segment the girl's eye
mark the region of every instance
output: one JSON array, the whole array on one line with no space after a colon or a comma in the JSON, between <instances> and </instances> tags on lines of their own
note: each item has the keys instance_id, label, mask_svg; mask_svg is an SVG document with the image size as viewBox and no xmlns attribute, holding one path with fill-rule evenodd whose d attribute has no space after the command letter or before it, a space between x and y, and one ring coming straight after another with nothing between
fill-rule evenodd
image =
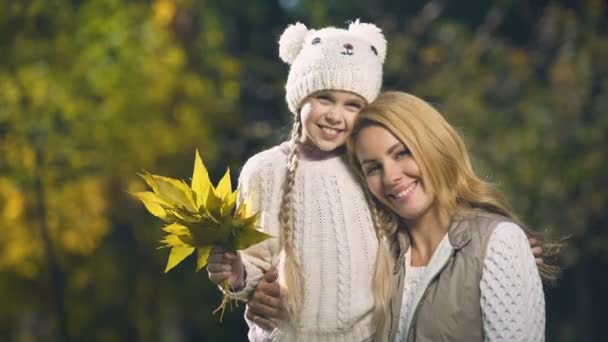
<instances>
[{"instance_id":1,"label":"girl's eye","mask_svg":"<svg viewBox=\"0 0 608 342\"><path fill-rule=\"evenodd\" d=\"M352 110L357 110L357 111L362 109L362 105L361 105L358 103L353 102L351 103L346 103L346 107Z\"/></svg>"},{"instance_id":2,"label":"girl's eye","mask_svg":"<svg viewBox=\"0 0 608 342\"><path fill-rule=\"evenodd\" d=\"M315 97L322 102L327 102L331 101L331 99L328 95L324 94L320 94Z\"/></svg>"},{"instance_id":3,"label":"girl's eye","mask_svg":"<svg viewBox=\"0 0 608 342\"><path fill-rule=\"evenodd\" d=\"M321 41L322 40L318 37L317 37L313 39L311 43L313 45L319 44Z\"/></svg>"}]
</instances>

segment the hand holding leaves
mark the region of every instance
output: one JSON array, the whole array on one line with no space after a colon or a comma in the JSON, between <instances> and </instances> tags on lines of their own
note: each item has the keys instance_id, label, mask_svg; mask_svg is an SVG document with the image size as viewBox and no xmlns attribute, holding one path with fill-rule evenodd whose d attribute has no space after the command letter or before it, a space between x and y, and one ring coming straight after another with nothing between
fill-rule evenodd
<instances>
[{"instance_id":1,"label":"hand holding leaves","mask_svg":"<svg viewBox=\"0 0 608 342\"><path fill-rule=\"evenodd\" d=\"M216 284L220 285L225 282L227 282L231 289L237 291L244 286L244 275L245 273L243 264L239 254L235 254L220 247L215 247L212 249L208 260L207 269L209 275L209 279Z\"/></svg>"},{"instance_id":2,"label":"hand holding leaves","mask_svg":"<svg viewBox=\"0 0 608 342\"><path fill-rule=\"evenodd\" d=\"M212 185L206 168L197 150L195 157L194 169L191 186L180 180L146 173L141 175L152 191L132 193L141 200L150 213L169 223L162 229L168 233L161 241L162 247L167 247L171 249L165 272L170 270L195 251L197 252L197 271L206 265L210 251L213 246L219 246L230 251L244 249L271 237L271 236L257 230L259 214L249 212L246 202L237 204L238 189L233 193L228 169L216 187Z\"/></svg>"},{"instance_id":3,"label":"hand holding leaves","mask_svg":"<svg viewBox=\"0 0 608 342\"><path fill-rule=\"evenodd\" d=\"M163 247L171 248L165 271L166 273L190 255L197 251L197 272L206 265L212 248L216 247L216 251L223 251L219 255L219 259L215 260L218 256L214 255L212 261L223 262L221 255L225 252L232 252L249 247L272 237L257 230L259 214L249 212L247 203L237 203L238 190L233 192L228 169L216 187L212 185L206 168L197 150L195 156L194 170L190 187L181 180L145 173L141 175L152 191L133 193L145 206L149 212L167 223L162 229L168 234L160 241ZM226 263L230 269L227 276L217 274L217 269L209 270L210 277L213 272L216 276L212 281L221 280L222 286L226 291L242 278L237 279L243 272L240 256L231 253L227 253L229 259ZM228 300L225 296L219 309L223 310Z\"/></svg>"}]
</instances>

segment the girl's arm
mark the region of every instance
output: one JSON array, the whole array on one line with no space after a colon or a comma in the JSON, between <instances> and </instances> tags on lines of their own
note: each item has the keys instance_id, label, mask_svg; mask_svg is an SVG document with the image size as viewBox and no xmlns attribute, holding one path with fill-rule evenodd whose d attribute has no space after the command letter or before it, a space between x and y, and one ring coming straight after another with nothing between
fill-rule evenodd
<instances>
[{"instance_id":1,"label":"girl's arm","mask_svg":"<svg viewBox=\"0 0 608 342\"><path fill-rule=\"evenodd\" d=\"M244 269L243 276L237 287L226 294L232 298L246 301L250 296L263 276L265 271L276 268L276 261L280 246L277 238L271 238L260 243L238 252L237 258L241 260ZM273 215L269 211L266 194L271 193L271 189L267 189L268 185L273 183L265 180L262 175L267 174L259 162L258 158L254 157L247 161L240 173L239 180L239 203L246 203L251 212L260 212L260 230L274 236L278 235L269 226L272 224L268 218Z\"/></svg>"},{"instance_id":2,"label":"girl's arm","mask_svg":"<svg viewBox=\"0 0 608 342\"><path fill-rule=\"evenodd\" d=\"M481 295L480 301L482 312L485 341L544 341L545 329L545 304L542 284L528 240L522 229L514 223L502 222L496 228L490 238L487 248L482 278L480 283Z\"/></svg>"}]
</instances>

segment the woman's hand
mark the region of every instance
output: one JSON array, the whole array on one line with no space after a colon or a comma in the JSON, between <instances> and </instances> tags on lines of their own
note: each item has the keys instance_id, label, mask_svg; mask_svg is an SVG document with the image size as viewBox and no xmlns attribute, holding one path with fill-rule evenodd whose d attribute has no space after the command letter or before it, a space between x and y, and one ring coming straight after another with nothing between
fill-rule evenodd
<instances>
[{"instance_id":1,"label":"woman's hand","mask_svg":"<svg viewBox=\"0 0 608 342\"><path fill-rule=\"evenodd\" d=\"M543 250L538 240L532 237L528 237L529 243L537 265L540 265L544 263L544 261L542 257Z\"/></svg>"},{"instance_id":2,"label":"woman's hand","mask_svg":"<svg viewBox=\"0 0 608 342\"><path fill-rule=\"evenodd\" d=\"M253 294L247 304L246 318L255 323L264 330L273 330L276 326L277 321L285 320L287 316L280 297L280 288L276 280L277 276L276 271L268 271L255 289Z\"/></svg>"},{"instance_id":3,"label":"woman's hand","mask_svg":"<svg viewBox=\"0 0 608 342\"><path fill-rule=\"evenodd\" d=\"M214 247L211 251L208 259L207 268L209 279L216 284L220 285L227 280L229 285L232 289L241 289L244 285L244 267L240 255L228 251L220 247Z\"/></svg>"}]
</instances>

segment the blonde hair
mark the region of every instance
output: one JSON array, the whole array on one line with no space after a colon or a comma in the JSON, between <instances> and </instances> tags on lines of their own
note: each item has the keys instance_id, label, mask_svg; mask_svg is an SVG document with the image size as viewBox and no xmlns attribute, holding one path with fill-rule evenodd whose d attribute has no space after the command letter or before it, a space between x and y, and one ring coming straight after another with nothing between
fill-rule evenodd
<instances>
[{"instance_id":1,"label":"blonde hair","mask_svg":"<svg viewBox=\"0 0 608 342\"><path fill-rule=\"evenodd\" d=\"M420 168L423 176L427 179L435 193L438 208L449 215L479 210L504 216L518 223L528 236L538 238L543 248L543 258L554 256L559 250L561 243L542 239L538 233L522 225L503 194L492 184L484 181L475 174L463 140L455 130L443 117L439 112L426 102L415 96L401 92L385 92L361 111L347 145L349 160L362 184L367 184L354 148L360 131L368 126L380 126L385 128L407 146ZM391 273L384 273L384 266L379 268L378 264L386 264L386 260L379 260L391 256L378 253L376 271L382 270L382 274L375 274L373 289L375 305L374 312L376 323L384 325L387 302L390 298L390 293L384 293L387 289L381 284L391 277ZM555 280L559 272L559 267L541 263L538 267L541 278L548 283ZM396 231L397 223L393 221L382 225L374 224L380 238ZM375 200L370 202L372 212L387 212L386 208ZM385 242L380 240L381 245Z\"/></svg>"},{"instance_id":2,"label":"blonde hair","mask_svg":"<svg viewBox=\"0 0 608 342\"><path fill-rule=\"evenodd\" d=\"M383 331L386 323L385 314L389 309L390 298L393 290L392 281L387 281L391 276L394 265L393 260L390 254L388 237L394 233L396 229L398 221L396 215L389 211L379 204L366 186L363 186L364 193L371 213L373 223L378 241L378 245L372 283L372 295L374 303L373 314L373 323L377 331ZM381 341L385 340L385 336L376 336L381 338Z\"/></svg>"},{"instance_id":3,"label":"blonde hair","mask_svg":"<svg viewBox=\"0 0 608 342\"><path fill-rule=\"evenodd\" d=\"M298 143L302 135L302 126L299 113L296 117L290 136L290 149L287 161L287 172L284 185L284 190L280 209L279 218L281 226L281 241L284 251L284 261L283 272L285 291L283 298L285 308L293 322L299 322L299 315L303 293L303 276L301 267L295 252L293 232L292 215L292 195L295 182L296 171L298 166L299 154Z\"/></svg>"}]
</instances>

